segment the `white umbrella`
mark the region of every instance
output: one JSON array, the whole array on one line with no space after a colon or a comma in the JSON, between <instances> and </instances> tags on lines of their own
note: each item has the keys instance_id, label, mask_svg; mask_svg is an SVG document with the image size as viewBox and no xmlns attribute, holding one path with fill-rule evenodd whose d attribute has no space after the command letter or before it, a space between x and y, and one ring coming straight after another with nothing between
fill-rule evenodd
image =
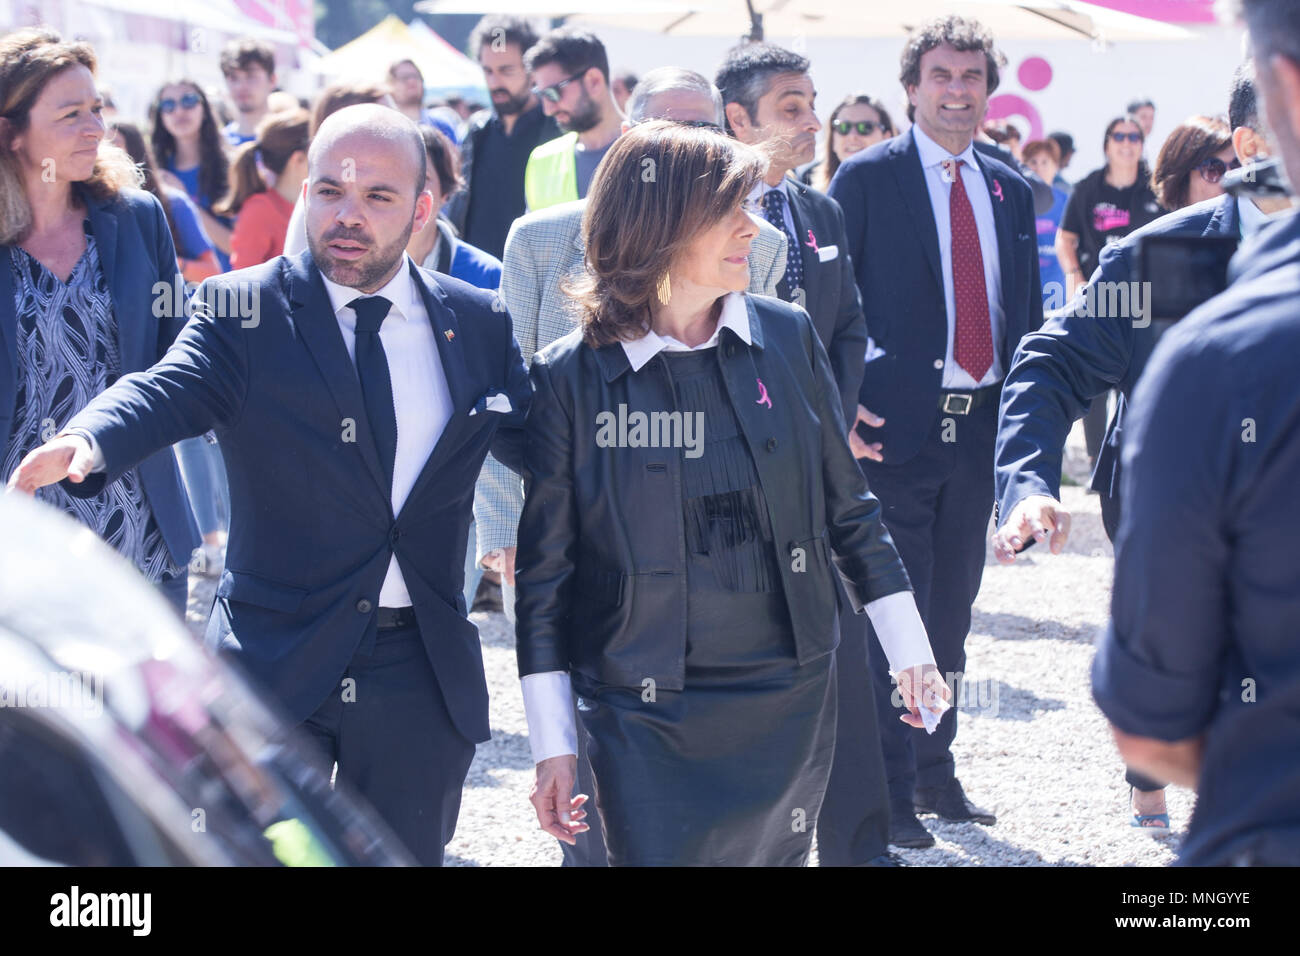
<instances>
[{"instance_id":1,"label":"white umbrella","mask_svg":"<svg viewBox=\"0 0 1300 956\"><path fill-rule=\"evenodd\" d=\"M423 13L506 13L535 17L569 17L569 21L651 31L678 36L797 36L858 37L901 36L927 19L953 12L980 21L999 38L1040 39L1076 38L1103 41L1187 39L1194 35L1180 27L1075 0L908 0L903 4L884 0L644 0L623 0L612 7L608 0L511 0L502 4L484 0L421 0L414 8Z\"/></svg>"}]
</instances>

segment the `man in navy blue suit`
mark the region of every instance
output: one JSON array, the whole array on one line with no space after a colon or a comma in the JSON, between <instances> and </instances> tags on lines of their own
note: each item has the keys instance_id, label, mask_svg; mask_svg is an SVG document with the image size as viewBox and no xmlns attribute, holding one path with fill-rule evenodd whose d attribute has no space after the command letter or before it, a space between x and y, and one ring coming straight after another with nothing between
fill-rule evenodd
<instances>
[{"instance_id":1,"label":"man in navy blue suit","mask_svg":"<svg viewBox=\"0 0 1300 956\"><path fill-rule=\"evenodd\" d=\"M993 500L993 450L997 405L1003 377L1021 337L1042 323L1033 199L1026 181L1012 168L971 148L1002 62L987 31L977 23L950 16L926 24L910 37L902 58L901 80L909 96L912 131L852 156L838 170L828 192L844 210L848 246L866 314L869 342L855 433L849 437L911 578L940 671L959 678L965 667L964 644L984 565L986 531ZM950 754L958 717L955 707L932 736L910 735L902 722L884 657L873 640L869 645L891 802L891 843L920 848L935 842L915 813L993 824L995 817L966 799Z\"/></svg>"},{"instance_id":2,"label":"man in navy blue suit","mask_svg":"<svg viewBox=\"0 0 1300 956\"><path fill-rule=\"evenodd\" d=\"M1228 194L1165 215L1102 250L1097 268L1086 287L1060 312L1049 317L1040 330L1024 337L1003 388L996 455L997 527L991 542L998 561L1011 564L1020 548L1044 540L1052 554L1062 553L1070 531L1070 513L1059 500L1062 453L1072 422L1081 416L1095 398L1116 387L1121 394L1095 465L1091 487L1099 494L1104 528L1113 541L1120 519L1120 461L1125 422L1133 392L1157 341L1155 325L1140 312L1145 308L1139 287L1134 286L1137 251L1144 237L1162 235L1183 235L1240 239L1260 231L1270 216L1291 206L1288 198L1238 198ZM1246 63L1234 75L1228 113L1234 150L1241 165L1250 165L1269 155L1258 116L1252 64ZM1130 769L1125 777L1132 788L1132 812L1138 825L1169 828L1162 783Z\"/></svg>"},{"instance_id":3,"label":"man in navy blue suit","mask_svg":"<svg viewBox=\"0 0 1300 956\"><path fill-rule=\"evenodd\" d=\"M1300 522L1295 493L1300 474L1300 393L1294 367L1300 344L1300 216L1292 212L1245 241L1229 267L1230 286L1162 336L1133 395L1123 448L1122 513L1117 535L1111 624L1092 664L1094 698L1109 719L1124 762L1144 773L1197 789L1196 807L1179 858L1185 866L1300 865L1300 647L1295 638L1300 614L1300 565L1294 557ZM1292 183L1300 182L1300 7L1291 0L1243 0L1267 122Z\"/></svg>"},{"instance_id":4,"label":"man in navy blue suit","mask_svg":"<svg viewBox=\"0 0 1300 956\"><path fill-rule=\"evenodd\" d=\"M521 450L512 439L529 403L530 388L505 308L493 294L416 267L404 253L409 236L436 212L424 187L425 153L417 126L393 110L365 104L341 110L323 123L311 147L305 193L309 251L205 281L193 301L194 314L169 352L152 369L125 377L90 403L57 437L27 456L12 480L21 491L62 480L71 493L91 494L160 447L215 428L229 473L232 511L227 560L208 636L272 693L319 744L342 778L367 798L422 864L438 865L454 830L463 783L477 743L489 739L488 700L477 630L466 618L462 581L474 484L489 447L507 465L519 465Z\"/></svg>"}]
</instances>

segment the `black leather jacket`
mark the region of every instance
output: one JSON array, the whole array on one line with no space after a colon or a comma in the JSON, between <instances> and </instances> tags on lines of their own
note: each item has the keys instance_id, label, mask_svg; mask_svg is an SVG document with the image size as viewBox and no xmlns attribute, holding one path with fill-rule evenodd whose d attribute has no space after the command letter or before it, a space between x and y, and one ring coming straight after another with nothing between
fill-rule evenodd
<instances>
[{"instance_id":1,"label":"black leather jacket","mask_svg":"<svg viewBox=\"0 0 1300 956\"><path fill-rule=\"evenodd\" d=\"M526 425L526 492L517 551L517 647L520 675L570 669L606 684L640 688L648 677L664 690L684 687L687 616L687 559L682 502L681 453L677 448L597 446L597 417L600 412L672 411L675 399L662 353L634 372L620 343L593 350L576 330L535 355L531 369L534 397ZM752 346L724 326L718 341L725 384L752 455L767 502L800 664L834 651L837 596L832 574L832 560L857 610L868 602L911 587L907 575L880 517L881 509L853 458L828 358L806 311L773 298L747 295ZM760 379L771 402L759 404Z\"/></svg>"}]
</instances>

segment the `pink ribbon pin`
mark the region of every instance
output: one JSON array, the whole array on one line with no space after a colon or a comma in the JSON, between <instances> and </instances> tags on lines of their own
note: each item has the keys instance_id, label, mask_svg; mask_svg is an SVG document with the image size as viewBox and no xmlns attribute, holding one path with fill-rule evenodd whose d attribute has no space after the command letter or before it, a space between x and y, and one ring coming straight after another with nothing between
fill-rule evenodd
<instances>
[{"instance_id":1,"label":"pink ribbon pin","mask_svg":"<svg viewBox=\"0 0 1300 956\"><path fill-rule=\"evenodd\" d=\"M819 247L816 239L811 229L807 230L809 241L805 244L811 248L815 252L819 252Z\"/></svg>"},{"instance_id":2,"label":"pink ribbon pin","mask_svg":"<svg viewBox=\"0 0 1300 956\"><path fill-rule=\"evenodd\" d=\"M760 379L756 379L759 390L759 397L755 404L766 405L770 410L772 407L772 403L765 386Z\"/></svg>"},{"instance_id":3,"label":"pink ribbon pin","mask_svg":"<svg viewBox=\"0 0 1300 956\"><path fill-rule=\"evenodd\" d=\"M1004 198L1002 188L1000 181L994 180L993 187L993 194L995 195L999 202L1003 202Z\"/></svg>"}]
</instances>

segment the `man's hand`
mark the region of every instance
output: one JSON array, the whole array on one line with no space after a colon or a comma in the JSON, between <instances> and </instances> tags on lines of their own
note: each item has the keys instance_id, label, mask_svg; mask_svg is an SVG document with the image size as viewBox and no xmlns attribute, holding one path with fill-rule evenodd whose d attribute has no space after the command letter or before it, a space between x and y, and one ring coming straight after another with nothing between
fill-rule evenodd
<instances>
[{"instance_id":1,"label":"man's hand","mask_svg":"<svg viewBox=\"0 0 1300 956\"><path fill-rule=\"evenodd\" d=\"M589 826L581 821L587 816L581 808L588 798L585 794L570 798L576 777L577 755L569 754L544 759L536 764L536 778L529 798L535 809L541 829L563 842L575 846L577 834L588 831Z\"/></svg>"},{"instance_id":2,"label":"man's hand","mask_svg":"<svg viewBox=\"0 0 1300 956\"><path fill-rule=\"evenodd\" d=\"M903 702L909 713L900 716L901 721L915 728L924 728L924 723L920 713L920 707L924 707L932 713L940 714L944 711L939 704L940 699L951 702L953 697L952 692L935 666L931 664L915 665L897 673L897 683Z\"/></svg>"},{"instance_id":3,"label":"man's hand","mask_svg":"<svg viewBox=\"0 0 1300 956\"><path fill-rule=\"evenodd\" d=\"M515 583L515 559L517 550L515 546L495 549L484 555L481 563L483 567L501 574L503 583L513 587Z\"/></svg>"},{"instance_id":4,"label":"man's hand","mask_svg":"<svg viewBox=\"0 0 1300 956\"><path fill-rule=\"evenodd\" d=\"M1052 554L1061 554L1068 539L1071 517L1069 511L1056 499L1046 495L1030 495L1020 501L999 529L989 539L999 563L1008 564L1013 563L1017 553L1030 538L1040 543L1050 538L1049 547Z\"/></svg>"},{"instance_id":5,"label":"man's hand","mask_svg":"<svg viewBox=\"0 0 1300 956\"><path fill-rule=\"evenodd\" d=\"M879 462L883 462L882 442L868 443L864 442L857 432L857 423L866 423L870 427L880 427L885 423L885 419L875 414L859 403L855 420L850 427L848 436L850 447L855 458L866 458Z\"/></svg>"},{"instance_id":6,"label":"man's hand","mask_svg":"<svg viewBox=\"0 0 1300 956\"><path fill-rule=\"evenodd\" d=\"M16 490L29 495L39 488L69 478L75 483L81 483L90 472L93 465L93 455L90 444L82 437L70 433L57 436L29 453L10 477L7 487L11 492Z\"/></svg>"}]
</instances>

